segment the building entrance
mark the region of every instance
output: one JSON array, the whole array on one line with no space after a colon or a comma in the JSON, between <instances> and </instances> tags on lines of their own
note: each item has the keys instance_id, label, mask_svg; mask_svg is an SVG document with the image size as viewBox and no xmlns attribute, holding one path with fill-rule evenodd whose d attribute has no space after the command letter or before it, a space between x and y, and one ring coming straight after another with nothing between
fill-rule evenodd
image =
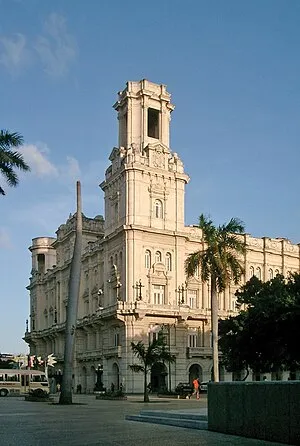
<instances>
[{"instance_id":1,"label":"building entrance","mask_svg":"<svg viewBox=\"0 0 300 446\"><path fill-rule=\"evenodd\" d=\"M152 366L151 373L151 382L150 380L151 387L151 391L154 392L161 392L161 393L167 390L166 379L166 378L168 374L165 364L161 363L157 363Z\"/></svg>"}]
</instances>

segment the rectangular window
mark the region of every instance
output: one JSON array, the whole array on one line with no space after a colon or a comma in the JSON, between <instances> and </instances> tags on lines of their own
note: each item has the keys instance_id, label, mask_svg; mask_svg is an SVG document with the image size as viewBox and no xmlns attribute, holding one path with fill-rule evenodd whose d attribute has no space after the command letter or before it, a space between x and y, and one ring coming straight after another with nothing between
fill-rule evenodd
<instances>
[{"instance_id":1,"label":"rectangular window","mask_svg":"<svg viewBox=\"0 0 300 446\"><path fill-rule=\"evenodd\" d=\"M43 254L39 254L37 256L37 260L38 264L37 266L38 272L44 274L45 272L45 255Z\"/></svg>"},{"instance_id":2,"label":"rectangular window","mask_svg":"<svg viewBox=\"0 0 300 446\"><path fill-rule=\"evenodd\" d=\"M159 110L158 110L150 108L148 110L148 136L154 138L159 139Z\"/></svg>"},{"instance_id":3,"label":"rectangular window","mask_svg":"<svg viewBox=\"0 0 300 446\"><path fill-rule=\"evenodd\" d=\"M150 325L148 332L149 334L149 341L152 342L158 339L158 335L160 330L160 326L158 325Z\"/></svg>"},{"instance_id":4,"label":"rectangular window","mask_svg":"<svg viewBox=\"0 0 300 446\"><path fill-rule=\"evenodd\" d=\"M120 345L120 334L117 330L117 332L115 332L114 337L114 346L116 347Z\"/></svg>"},{"instance_id":5,"label":"rectangular window","mask_svg":"<svg viewBox=\"0 0 300 446\"><path fill-rule=\"evenodd\" d=\"M188 347L194 348L198 346L197 338L197 334L192 333L194 334L189 334L188 337Z\"/></svg>"},{"instance_id":6,"label":"rectangular window","mask_svg":"<svg viewBox=\"0 0 300 446\"><path fill-rule=\"evenodd\" d=\"M198 295L197 290L188 290L187 293L187 303L190 307L191 308L197 308L198 306L197 299Z\"/></svg>"},{"instance_id":7,"label":"rectangular window","mask_svg":"<svg viewBox=\"0 0 300 446\"><path fill-rule=\"evenodd\" d=\"M6 376L6 381L13 382L19 381L19 375L18 375L14 373L7 373Z\"/></svg>"},{"instance_id":8,"label":"rectangular window","mask_svg":"<svg viewBox=\"0 0 300 446\"><path fill-rule=\"evenodd\" d=\"M165 304L165 286L161 285L153 285L153 303L156 305L161 305Z\"/></svg>"}]
</instances>

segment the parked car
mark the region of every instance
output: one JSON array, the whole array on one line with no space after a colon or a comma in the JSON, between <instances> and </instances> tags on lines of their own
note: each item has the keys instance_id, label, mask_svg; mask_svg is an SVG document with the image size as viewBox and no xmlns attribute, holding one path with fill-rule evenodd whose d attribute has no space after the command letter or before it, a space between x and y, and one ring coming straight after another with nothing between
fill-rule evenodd
<instances>
[{"instance_id":1,"label":"parked car","mask_svg":"<svg viewBox=\"0 0 300 446\"><path fill-rule=\"evenodd\" d=\"M193 394L193 390L194 390L192 385L188 383L181 383L181 382L176 386L175 391L179 396L184 398L189 397Z\"/></svg>"},{"instance_id":2,"label":"parked car","mask_svg":"<svg viewBox=\"0 0 300 446\"><path fill-rule=\"evenodd\" d=\"M207 384L209 383L205 382L201 382L200 387L200 392L205 393L207 392Z\"/></svg>"}]
</instances>

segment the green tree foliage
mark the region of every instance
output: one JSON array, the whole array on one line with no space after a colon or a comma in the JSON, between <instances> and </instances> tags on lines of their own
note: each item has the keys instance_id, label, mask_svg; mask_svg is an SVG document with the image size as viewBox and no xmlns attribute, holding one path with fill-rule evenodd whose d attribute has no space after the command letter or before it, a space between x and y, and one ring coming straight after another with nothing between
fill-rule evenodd
<instances>
[{"instance_id":1,"label":"green tree foliage","mask_svg":"<svg viewBox=\"0 0 300 446\"><path fill-rule=\"evenodd\" d=\"M14 169L18 169L24 171L29 171L30 167L26 163L22 155L16 149L20 148L23 143L23 138L20 134L16 133L10 133L6 130L0 130L0 172L6 181L8 185L14 187L18 185L19 180L17 175ZM0 185L0 195L5 195L4 189Z\"/></svg>"},{"instance_id":2,"label":"green tree foliage","mask_svg":"<svg viewBox=\"0 0 300 446\"><path fill-rule=\"evenodd\" d=\"M144 374L144 402L149 402L149 394L147 386L147 377L153 365L159 363L171 363L175 361L175 356L171 354L166 345L163 334L162 332L159 332L157 338L150 342L148 346L141 341L136 342L138 343L131 342L131 348L133 352L134 356L136 356L139 362L128 366L129 368L136 373L140 372Z\"/></svg>"},{"instance_id":3,"label":"green tree foliage","mask_svg":"<svg viewBox=\"0 0 300 446\"><path fill-rule=\"evenodd\" d=\"M228 370L237 371L250 368L256 372L277 371L284 368L292 370L300 365L300 351L298 342L300 335L300 276L297 272L286 279L280 274L268 282L263 282L254 276L236 292L237 302L241 309L240 313L235 317L219 321L219 347L223 354L223 363Z\"/></svg>"},{"instance_id":4,"label":"green tree foliage","mask_svg":"<svg viewBox=\"0 0 300 446\"><path fill-rule=\"evenodd\" d=\"M238 257L245 253L245 245L243 239L237 235L245 232L244 224L239 219L233 218L226 224L215 226L211 220L207 218L202 214L199 218L199 228L202 229L202 236L204 244L203 249L193 253L188 256L185 263L186 273L188 277L193 276L200 266L201 272L201 279L206 282L210 281L211 287L211 321L213 356L213 379L215 382L219 381L218 346L218 292L223 292L232 280L237 285L243 273L243 268Z\"/></svg>"},{"instance_id":5,"label":"green tree foliage","mask_svg":"<svg viewBox=\"0 0 300 446\"><path fill-rule=\"evenodd\" d=\"M4 360L0 359L0 369L13 369L16 364L14 361L8 360Z\"/></svg>"}]
</instances>

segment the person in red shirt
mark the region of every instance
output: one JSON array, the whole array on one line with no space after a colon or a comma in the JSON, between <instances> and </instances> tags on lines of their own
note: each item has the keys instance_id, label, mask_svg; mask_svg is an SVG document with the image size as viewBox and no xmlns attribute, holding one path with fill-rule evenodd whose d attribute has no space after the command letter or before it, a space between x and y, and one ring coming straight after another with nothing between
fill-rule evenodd
<instances>
[{"instance_id":1,"label":"person in red shirt","mask_svg":"<svg viewBox=\"0 0 300 446\"><path fill-rule=\"evenodd\" d=\"M193 381L194 390L193 394L196 395L197 400L198 399L200 398L199 387L199 381L196 377Z\"/></svg>"}]
</instances>

